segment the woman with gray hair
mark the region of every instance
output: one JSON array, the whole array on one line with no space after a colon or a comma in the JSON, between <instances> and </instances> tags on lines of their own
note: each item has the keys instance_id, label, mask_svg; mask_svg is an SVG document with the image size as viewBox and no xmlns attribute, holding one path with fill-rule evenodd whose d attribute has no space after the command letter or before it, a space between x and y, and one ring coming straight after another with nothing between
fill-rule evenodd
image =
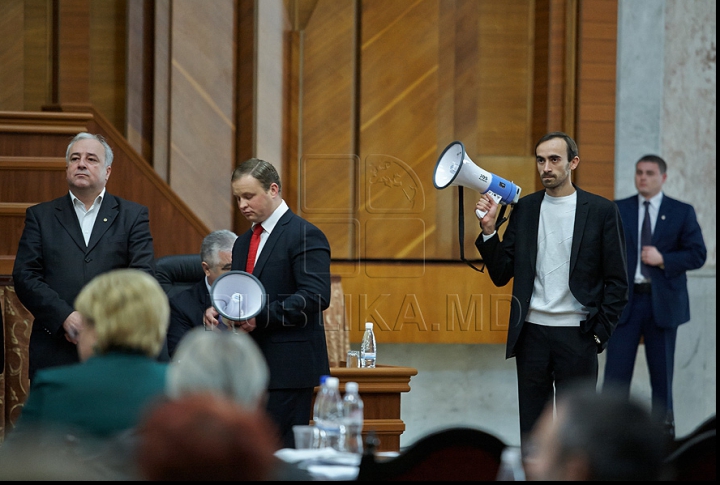
<instances>
[{"instance_id":1,"label":"woman with gray hair","mask_svg":"<svg viewBox=\"0 0 720 485\"><path fill-rule=\"evenodd\" d=\"M251 337L245 333L205 331L203 327L195 327L187 333L180 342L169 367L166 392L169 397L175 399L187 394L210 391L221 394L248 408L264 408L269 377L269 371L263 355Z\"/></svg>"}]
</instances>

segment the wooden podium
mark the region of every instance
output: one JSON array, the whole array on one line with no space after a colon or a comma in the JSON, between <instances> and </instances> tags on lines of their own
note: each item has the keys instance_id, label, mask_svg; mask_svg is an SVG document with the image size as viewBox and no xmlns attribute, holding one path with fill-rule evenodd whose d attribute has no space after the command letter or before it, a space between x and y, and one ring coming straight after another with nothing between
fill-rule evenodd
<instances>
[{"instance_id":1,"label":"wooden podium","mask_svg":"<svg viewBox=\"0 0 720 485\"><path fill-rule=\"evenodd\" d=\"M375 368L344 368L345 362L340 362L341 367L331 367L330 372L332 376L339 378L341 394L345 392L345 383L353 381L358 383L360 395L364 403L364 416L363 439L365 439L370 431L374 432L379 441L377 451L400 451L400 435L405 431L405 425L401 418L401 393L410 391L409 383L412 376L417 375L417 369L409 367L379 365ZM317 394L319 386L314 390Z\"/></svg>"}]
</instances>

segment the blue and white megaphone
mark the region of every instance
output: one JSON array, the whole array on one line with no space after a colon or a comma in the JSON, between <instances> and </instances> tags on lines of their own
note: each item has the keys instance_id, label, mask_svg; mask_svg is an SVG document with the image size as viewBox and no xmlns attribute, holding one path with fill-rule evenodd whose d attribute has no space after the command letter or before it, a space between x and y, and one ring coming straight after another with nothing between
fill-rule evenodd
<instances>
[{"instance_id":1,"label":"blue and white megaphone","mask_svg":"<svg viewBox=\"0 0 720 485\"><path fill-rule=\"evenodd\" d=\"M522 189L515 184L480 168L467 156L463 142L455 141L446 147L439 158L436 165L433 178L433 184L438 189L443 189L452 185L469 187L483 194L488 194L493 197L498 204L508 205L517 203ZM476 214L480 220L486 214L476 209Z\"/></svg>"}]
</instances>

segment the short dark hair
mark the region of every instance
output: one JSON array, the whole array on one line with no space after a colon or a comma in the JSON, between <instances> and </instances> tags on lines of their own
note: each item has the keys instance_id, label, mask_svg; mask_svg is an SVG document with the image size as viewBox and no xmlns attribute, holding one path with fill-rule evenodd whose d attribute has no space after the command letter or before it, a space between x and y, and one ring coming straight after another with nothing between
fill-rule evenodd
<instances>
[{"instance_id":1,"label":"short dark hair","mask_svg":"<svg viewBox=\"0 0 720 485\"><path fill-rule=\"evenodd\" d=\"M657 164L661 174L665 174L667 169L667 165L663 158L659 156L652 154L646 154L639 159L636 163L636 167L641 162L649 162Z\"/></svg>"},{"instance_id":2,"label":"short dark hair","mask_svg":"<svg viewBox=\"0 0 720 485\"><path fill-rule=\"evenodd\" d=\"M537 147L541 144L545 142L555 138L559 138L563 139L566 143L567 149L567 156L569 161L578 156L578 148L576 143L570 136L563 132L558 131L552 132L545 135L539 140L535 146L535 154L537 151Z\"/></svg>"},{"instance_id":3,"label":"short dark hair","mask_svg":"<svg viewBox=\"0 0 720 485\"><path fill-rule=\"evenodd\" d=\"M589 480L607 481L612 480L659 480L665 477L666 469L663 462L669 448L668 438L663 433L661 424L645 407L613 387L608 388L599 393L592 389L575 387L571 390L558 391L556 409L564 408L564 418L558 430L558 454L561 460L579 453L586 456L589 468Z\"/></svg>"},{"instance_id":4,"label":"short dark hair","mask_svg":"<svg viewBox=\"0 0 720 485\"><path fill-rule=\"evenodd\" d=\"M265 191L268 191L273 183L277 184L279 193L281 190L281 183L279 175L274 166L268 162L257 158L252 158L245 161L235 168L230 181L233 182L245 175L249 175L258 180Z\"/></svg>"}]
</instances>

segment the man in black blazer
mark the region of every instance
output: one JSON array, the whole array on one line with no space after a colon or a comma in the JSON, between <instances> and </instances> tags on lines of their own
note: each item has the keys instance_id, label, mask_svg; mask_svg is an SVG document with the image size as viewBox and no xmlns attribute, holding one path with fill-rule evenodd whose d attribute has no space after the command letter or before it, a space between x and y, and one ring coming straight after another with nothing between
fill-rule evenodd
<instances>
[{"instance_id":1,"label":"man in black blazer","mask_svg":"<svg viewBox=\"0 0 720 485\"><path fill-rule=\"evenodd\" d=\"M212 305L210 297L210 289L217 278L231 269L232 249L237 236L234 232L227 230L218 230L210 233L203 240L200 253L202 266L205 276L193 286L178 293L169 299L171 313L167 336L167 345L170 357L172 357L182 337L192 328L203 325L204 314L206 309Z\"/></svg>"},{"instance_id":2,"label":"man in black blazer","mask_svg":"<svg viewBox=\"0 0 720 485\"><path fill-rule=\"evenodd\" d=\"M280 178L275 168L269 162L251 158L238 166L232 174L231 185L240 211L259 231L260 239L255 258L249 258L253 229L240 235L234 245L232 256L232 269L250 272L260 280L267 294L267 305L256 317L236 324L253 337L266 358L270 371L270 377L267 410L278 426L285 447L294 447L293 424L309 424L314 387L319 384L320 376L329 374L329 364L322 313L330 304L331 289L330 270L331 252L326 236L316 227L293 213L282 198ZM211 306L205 314L205 325L217 325L217 313Z\"/></svg>"},{"instance_id":3,"label":"man in black blazer","mask_svg":"<svg viewBox=\"0 0 720 485\"><path fill-rule=\"evenodd\" d=\"M110 175L113 158L112 150L102 136L82 132L73 138L66 150L68 195L27 208L24 228L19 244L13 270L14 287L19 299L34 317L29 349L29 375L31 380L38 369L79 362L76 340L83 324L79 314L73 307L75 298L85 284L95 276L116 268L137 268L153 276L155 267L153 242L149 226L149 215L147 207L109 194L105 188Z\"/></svg>"},{"instance_id":4,"label":"man in black blazer","mask_svg":"<svg viewBox=\"0 0 720 485\"><path fill-rule=\"evenodd\" d=\"M523 445L547 403L553 399L555 392L578 380L595 383L598 375L598 354L604 350L626 303L628 286L625 264L625 242L619 213L614 202L579 189L571 181L571 173L579 164L577 145L571 137L560 131L542 136L535 149L537 168L545 189L521 198L514 208L502 241L496 231L497 202L486 193L477 203L475 208L486 213L480 222L482 232L475 242L495 286L504 286L513 278L513 294L508 331L506 358L516 357L521 439Z\"/></svg>"},{"instance_id":5,"label":"man in black blazer","mask_svg":"<svg viewBox=\"0 0 720 485\"><path fill-rule=\"evenodd\" d=\"M674 420L672 388L677 328L690 320L689 298L686 271L703 267L707 253L701 229L698 223L694 208L690 205L664 195L662 187L667 177L667 163L658 155L645 155L636 162L635 184L639 194L617 201L624 228L627 250L627 269L630 285L629 302L620 318L617 330L609 343L604 375L604 386L614 386L629 394L638 347L642 335L651 383L653 413L665 421L666 432L674 437ZM649 201L647 214L650 225L650 242L642 245L641 230L645 217L644 201Z\"/></svg>"}]
</instances>

